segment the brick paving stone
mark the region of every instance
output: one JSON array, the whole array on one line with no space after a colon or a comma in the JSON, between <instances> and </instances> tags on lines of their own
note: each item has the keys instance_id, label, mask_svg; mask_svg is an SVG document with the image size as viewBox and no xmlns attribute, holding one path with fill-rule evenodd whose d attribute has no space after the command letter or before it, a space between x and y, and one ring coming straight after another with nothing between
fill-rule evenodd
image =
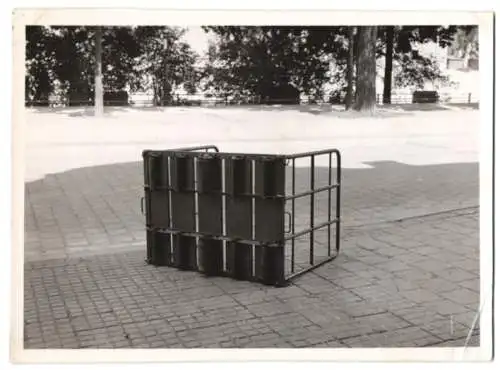
<instances>
[{"instance_id":1,"label":"brick paving stone","mask_svg":"<svg viewBox=\"0 0 500 370\"><path fill-rule=\"evenodd\" d=\"M340 324L328 329L330 333L334 334L336 338L342 340L353 337L375 333L390 331L410 326L407 322L398 318L390 313L380 313L351 319Z\"/></svg>"},{"instance_id":2,"label":"brick paving stone","mask_svg":"<svg viewBox=\"0 0 500 370\"><path fill-rule=\"evenodd\" d=\"M435 274L452 282L459 283L459 282L470 281L470 280L475 278L476 276L475 275L468 272L459 268L453 267L451 267L440 271L436 271Z\"/></svg>"},{"instance_id":3,"label":"brick paving stone","mask_svg":"<svg viewBox=\"0 0 500 370\"><path fill-rule=\"evenodd\" d=\"M445 341L466 337L468 334L469 330L466 326L454 321L452 317L449 320L447 319L430 322L420 326L422 329Z\"/></svg>"},{"instance_id":4,"label":"brick paving stone","mask_svg":"<svg viewBox=\"0 0 500 370\"><path fill-rule=\"evenodd\" d=\"M446 299L442 299L439 301L429 303L429 307L430 307L439 313L443 315L455 315L462 314L472 311L465 306Z\"/></svg>"},{"instance_id":5,"label":"brick paving stone","mask_svg":"<svg viewBox=\"0 0 500 370\"><path fill-rule=\"evenodd\" d=\"M440 299L440 296L432 292L428 291L424 289L413 289L415 290L410 290L402 292L400 292L401 295L406 298L416 303L429 302L436 301Z\"/></svg>"},{"instance_id":6,"label":"brick paving stone","mask_svg":"<svg viewBox=\"0 0 500 370\"><path fill-rule=\"evenodd\" d=\"M444 292L449 292L457 289L457 284L451 282L442 278L435 277L434 279L420 279L415 282L419 287L428 291L433 292L439 295Z\"/></svg>"},{"instance_id":7,"label":"brick paving stone","mask_svg":"<svg viewBox=\"0 0 500 370\"><path fill-rule=\"evenodd\" d=\"M171 269L155 269L142 263L142 254L133 252L123 256L107 255L79 260L63 268L58 260L53 267L48 260L39 266L28 264L25 271L29 279L31 273L47 296L40 295L38 306L47 308L37 311L31 300L27 306L30 323L25 326L26 348L123 348L226 347L230 348L253 347L374 346L428 346L438 343L451 345L468 331L468 327L463 323L473 321L474 312L463 303L479 299L476 292L444 278L438 281L456 284L456 290L432 291L430 280L423 279L424 272L416 283L404 278L418 275L418 271L409 270L398 278L388 271L385 277L359 278L370 283L344 286L334 274L329 281L328 273L332 268L310 273L287 288L280 289L264 287L257 284L237 284L231 288L231 280L211 280L189 272L184 273ZM33 297L41 292L32 284L26 284L27 297ZM353 261L346 271L362 266ZM70 315L62 312L66 306ZM355 273L351 272L350 278L354 279ZM73 282L77 285L58 282Z\"/></svg>"},{"instance_id":8,"label":"brick paving stone","mask_svg":"<svg viewBox=\"0 0 500 370\"><path fill-rule=\"evenodd\" d=\"M378 280L378 279L374 277L368 278L361 278L355 274L352 274L351 276L340 278L336 278L333 280L334 284L345 289L349 289L361 287L371 286L379 281Z\"/></svg>"},{"instance_id":9,"label":"brick paving stone","mask_svg":"<svg viewBox=\"0 0 500 370\"><path fill-rule=\"evenodd\" d=\"M479 294L469 289L463 288L459 288L448 292L440 293L440 296L450 300L459 304L473 304L479 302Z\"/></svg>"},{"instance_id":10,"label":"brick paving stone","mask_svg":"<svg viewBox=\"0 0 500 370\"><path fill-rule=\"evenodd\" d=\"M262 317L263 316L271 316L276 315L282 313L289 313L293 312L292 309L278 300L273 300L275 301L270 301L266 302L247 305L246 308L249 312L256 316Z\"/></svg>"},{"instance_id":11,"label":"brick paving stone","mask_svg":"<svg viewBox=\"0 0 500 370\"><path fill-rule=\"evenodd\" d=\"M351 318L343 309L345 307L338 305L337 307L333 306L330 302L321 300L316 300L310 299L310 303L301 309L297 309L294 311L299 313L310 322L320 326L330 325L334 325L345 322L345 321Z\"/></svg>"},{"instance_id":12,"label":"brick paving stone","mask_svg":"<svg viewBox=\"0 0 500 370\"><path fill-rule=\"evenodd\" d=\"M386 277L382 278L377 281L377 285L385 288L383 289L391 293L398 293L402 294L402 293L415 290L419 288L418 283L414 281L410 281L403 279L397 278L392 275L387 275Z\"/></svg>"},{"instance_id":13,"label":"brick paving stone","mask_svg":"<svg viewBox=\"0 0 500 370\"><path fill-rule=\"evenodd\" d=\"M454 340L444 341L435 345L437 347L455 347L465 349L466 337ZM467 347L475 347L480 346L480 336L478 335L472 335L467 345Z\"/></svg>"},{"instance_id":14,"label":"brick paving stone","mask_svg":"<svg viewBox=\"0 0 500 370\"><path fill-rule=\"evenodd\" d=\"M348 346L343 343L335 340L331 340L333 341L322 342L317 344L313 344L308 347L317 348L344 348Z\"/></svg>"},{"instance_id":15,"label":"brick paving stone","mask_svg":"<svg viewBox=\"0 0 500 370\"><path fill-rule=\"evenodd\" d=\"M345 169L343 183L343 227L341 255L334 261L298 279L288 287L279 289L225 278L206 278L198 273L163 267L155 268L144 263L144 220L138 208L138 200L142 194L142 171L141 162L72 170L26 184L25 245L25 348L148 348L336 347L445 346L463 345L479 301L478 210L461 211L394 222L387 221L450 209L477 205L478 191L477 164L458 164L427 166L409 166L397 163L375 163L371 169ZM307 187L307 174L300 172L298 187ZM298 213L307 215L308 205L306 201ZM318 169L318 181L325 179L325 170ZM469 346L478 345L477 329ZM299 216L296 223L306 225L308 221Z\"/></svg>"},{"instance_id":16,"label":"brick paving stone","mask_svg":"<svg viewBox=\"0 0 500 370\"><path fill-rule=\"evenodd\" d=\"M471 328L472 326L477 313L478 312L470 310L468 311L452 315L453 317L453 321L454 321L463 325L467 327L467 328ZM476 323L476 326L479 326L479 320L480 322L479 318Z\"/></svg>"},{"instance_id":17,"label":"brick paving stone","mask_svg":"<svg viewBox=\"0 0 500 370\"><path fill-rule=\"evenodd\" d=\"M353 338L344 339L341 341L350 347L419 347L426 346L438 343L441 341L438 337L431 335L427 332L417 327L409 327L395 330L388 332L358 336Z\"/></svg>"}]
</instances>

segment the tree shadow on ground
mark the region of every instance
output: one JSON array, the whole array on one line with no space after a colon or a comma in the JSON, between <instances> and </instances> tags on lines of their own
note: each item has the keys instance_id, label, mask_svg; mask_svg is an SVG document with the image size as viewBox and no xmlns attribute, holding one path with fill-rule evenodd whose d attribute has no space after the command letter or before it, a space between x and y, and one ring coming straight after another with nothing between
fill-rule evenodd
<instances>
[{"instance_id":1,"label":"tree shadow on ground","mask_svg":"<svg viewBox=\"0 0 500 370\"><path fill-rule=\"evenodd\" d=\"M419 104L398 104L384 105L379 107L389 110L400 110L409 112L428 111L435 111L458 110L479 110L479 103L443 103L439 104L429 103L421 103Z\"/></svg>"},{"instance_id":2,"label":"tree shadow on ground","mask_svg":"<svg viewBox=\"0 0 500 370\"><path fill-rule=\"evenodd\" d=\"M199 109L220 110L243 109L248 111L269 112L295 112L306 113L318 116L343 118L347 119L368 118L388 118L392 117L413 115L419 112L463 110L469 111L479 109L479 103L429 104L421 103L423 104L404 104L378 105L374 112L359 112L351 110L346 111L343 105L332 105L328 104L318 105L229 105L205 105L194 107L182 106L163 106L143 107L125 106L104 108L104 117L112 117L115 113L138 112L162 112L170 110L195 110ZM29 107L28 109L34 113L56 114L65 115L69 117L94 117L94 107Z\"/></svg>"},{"instance_id":3,"label":"tree shadow on ground","mask_svg":"<svg viewBox=\"0 0 500 370\"><path fill-rule=\"evenodd\" d=\"M346 111L344 106L340 105L332 105L328 104L320 105L275 105L243 106L247 109L253 111L296 111L315 115L332 116L340 118L363 118L370 117L385 118L399 116L405 116L412 115L419 112L438 111L463 110L475 110L479 109L479 103L465 104L458 103L454 104L444 104L423 103L419 104L401 104L377 105L375 112L359 112L351 110Z\"/></svg>"},{"instance_id":4,"label":"tree shadow on ground","mask_svg":"<svg viewBox=\"0 0 500 370\"><path fill-rule=\"evenodd\" d=\"M47 114L56 114L65 115L69 117L94 117L94 107L88 106L78 107L26 107L27 110L33 113L40 114L38 113ZM123 113L136 111L139 112L153 112L162 111L165 107L144 107L122 106L118 106L114 107L106 106L104 109L104 117L109 117L116 113Z\"/></svg>"},{"instance_id":5,"label":"tree shadow on ground","mask_svg":"<svg viewBox=\"0 0 500 370\"><path fill-rule=\"evenodd\" d=\"M417 199L429 202L439 202L445 200L454 201L458 204L470 200L477 200L479 195L479 167L477 162L422 165L410 165L394 161L363 162L370 168L342 168L342 199L346 206L354 211L359 212L368 208L382 206L384 202L395 207ZM41 200L48 206L53 202L61 205L66 200L81 195L94 199L105 198L107 202L117 199L130 201L139 206L138 198L143 194L144 182L143 161L132 162L77 168L53 174L47 174L41 179L25 183L26 200ZM309 190L311 177L310 167L298 163L295 168L296 184L296 191ZM328 185L328 166L317 165L315 169L315 187ZM292 167L289 163L286 169L286 189L291 190ZM335 181L336 169L333 162L331 174L333 183Z\"/></svg>"},{"instance_id":6,"label":"tree shadow on ground","mask_svg":"<svg viewBox=\"0 0 500 370\"><path fill-rule=\"evenodd\" d=\"M141 210L141 199L144 195L144 178L142 161L71 169L60 173L46 175L41 179L25 183L25 237L31 242L25 245L25 252L36 253L42 241L40 235L74 239L75 229L84 237L90 229L100 228L104 231L120 229L128 232L117 236L121 246L136 243L144 237L145 220ZM455 209L477 206L479 197L479 172L478 163L459 163L415 166L392 161L366 162L369 168L342 168L341 203L342 226L347 228ZM297 193L310 189L311 170L307 167L301 167L297 163L295 189ZM310 215L310 196L296 201L298 222L308 224ZM328 184L329 168L319 163L315 170L315 186L320 187ZM315 206L323 208L328 201L327 191L315 197ZM287 170L286 193L291 194L291 166ZM316 223L324 222L325 214L318 213ZM332 193L332 209L335 210L335 193ZM336 182L334 169L332 170L332 183Z\"/></svg>"}]
</instances>

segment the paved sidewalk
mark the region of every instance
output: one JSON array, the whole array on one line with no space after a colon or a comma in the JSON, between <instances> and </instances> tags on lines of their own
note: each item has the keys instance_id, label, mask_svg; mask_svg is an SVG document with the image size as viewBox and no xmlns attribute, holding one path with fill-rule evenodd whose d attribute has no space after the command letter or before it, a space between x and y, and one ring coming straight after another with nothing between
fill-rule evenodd
<instances>
[{"instance_id":1,"label":"paved sidewalk","mask_svg":"<svg viewBox=\"0 0 500 370\"><path fill-rule=\"evenodd\" d=\"M285 111L247 111L243 109L172 109L149 112L119 112L101 120L73 117L64 112L28 114L25 197L24 338L25 348L40 348L307 347L463 346L479 303L479 220L478 111L429 112L369 120L340 118L326 115ZM219 145L222 151L288 153L336 147L343 153L341 254L336 260L300 277L288 288L275 288L223 278L207 278L199 273L146 265L144 219L138 202L143 194L142 149L175 147L207 143ZM296 202L297 224L308 222L310 204L308 200ZM297 192L309 185L309 172L300 165L297 171ZM318 159L317 186L326 185L327 167ZM324 219L324 195L315 197L320 207L318 218ZM479 345L479 329L475 327L470 345Z\"/></svg>"},{"instance_id":2,"label":"paved sidewalk","mask_svg":"<svg viewBox=\"0 0 500 370\"><path fill-rule=\"evenodd\" d=\"M275 288L223 278L206 278L198 273L145 265L143 252L117 253L84 258L50 260L28 263L25 267L25 348L98 348L261 347L384 347L463 346L478 305L479 296L478 235L478 209L469 209L381 225L347 230L341 256L333 262L305 275L287 288ZM475 329L470 346L479 345L479 330Z\"/></svg>"},{"instance_id":3,"label":"paved sidewalk","mask_svg":"<svg viewBox=\"0 0 500 370\"><path fill-rule=\"evenodd\" d=\"M27 183L25 187L25 261L31 261L137 250L143 251L145 242L144 217L140 212L140 199L143 195L143 171L141 161L76 169L61 173L48 175L42 180ZM419 166L411 166L395 162L371 162L373 168L343 168L342 191L342 227L385 221L474 206L478 205L479 190L478 163L461 163ZM309 187L309 170L300 166L297 170L297 193ZM296 200L297 213L306 221L309 214L309 198ZM317 171L317 188L327 184L328 168L320 166ZM326 199L326 192L317 197L318 203ZM327 220L324 214L320 221Z\"/></svg>"}]
</instances>

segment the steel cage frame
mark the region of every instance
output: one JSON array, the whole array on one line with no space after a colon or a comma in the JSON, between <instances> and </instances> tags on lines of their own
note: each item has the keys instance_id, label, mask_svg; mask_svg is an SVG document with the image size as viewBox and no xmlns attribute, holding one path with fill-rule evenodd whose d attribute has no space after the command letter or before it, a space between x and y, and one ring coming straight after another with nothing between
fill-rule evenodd
<instances>
[{"instance_id":1,"label":"steel cage frame","mask_svg":"<svg viewBox=\"0 0 500 370\"><path fill-rule=\"evenodd\" d=\"M285 156L287 161L291 161L292 171L292 194L284 199L291 202L291 213L290 217L291 223L290 229L290 234L284 237L284 241L291 241L291 274L285 277L285 281L290 281L335 259L338 255L340 251L341 187L341 178L342 174L341 165L341 155L339 149L329 149L325 150L313 151ZM296 177L296 160L310 157L310 185L309 190L297 194L295 193ZM310 207L309 228L296 232L295 227L295 199L310 196ZM309 234L309 266L299 271L295 271L295 242L298 237ZM328 253L327 257L318 262L314 263L314 245L315 247L314 235L315 231L327 227ZM315 209L314 205L315 195L328 190L328 220L318 225L315 224ZM315 186L315 158L322 155L328 155L328 185L317 188ZM336 253L332 255L331 244L332 224L335 224L335 249ZM336 182L332 184L332 156L335 155L336 163ZM332 189L336 190L336 198L335 217L332 219Z\"/></svg>"},{"instance_id":2,"label":"steel cage frame","mask_svg":"<svg viewBox=\"0 0 500 370\"><path fill-rule=\"evenodd\" d=\"M185 232L175 229L172 225L172 210L168 211L169 224L167 230L171 238L178 234L196 238L195 249L200 250L200 241L209 238L213 240L222 242L227 254L228 243L243 245L254 248L251 264L255 275L257 268L255 249L257 246L266 247L268 252L280 260L273 277L263 282L270 285L283 286L288 284L294 279L336 258L340 250L341 167L341 156L339 150L335 149L322 150L289 155L250 154L238 153L221 153L216 145L206 145L159 151L173 157L199 158L206 153L211 158L228 159L240 158L248 160L252 163L251 169L252 187L250 192L244 195L252 199L251 215L252 221L252 237L247 239L228 236L226 232L227 224L227 201L233 194L226 189L221 188L217 193L222 197L221 222L221 233L217 235L200 232L198 228L199 216L199 210L195 205L194 214L197 224L195 232ZM292 195L286 195L285 184L287 180L286 171L283 175L283 193L277 192L269 197L255 192L255 162L270 159L283 161L285 169L291 164L292 170ZM276 240L263 242L255 238L255 220L256 208L255 203L257 198L273 199L280 201L283 207L283 225L278 232L279 236ZM310 157L310 167L311 173L309 190L299 193L295 192L296 172L296 160ZM309 251L309 266L299 271L294 270L296 238L308 234L310 238ZM295 203L296 199L309 196L311 202L308 229L296 231L295 218ZM328 231L328 256L315 264L314 259L314 237L315 231L326 227ZM315 194L328 191L328 220L319 224L314 223L315 210L314 205ZM328 155L328 185L316 188L315 173L315 158L321 155ZM287 275L284 268L285 258L283 250L287 241L291 243L292 250L291 267L291 273ZM200 190L196 178L196 166L193 165L194 187L188 191L194 195L195 203L199 196ZM168 193L169 201L169 207L172 207L171 195L174 190L170 177L167 185L159 189ZM148 154L157 150L144 150L143 155L145 163L145 178L152 175L146 164ZM288 201L292 204L288 222L288 231L285 230L286 217L285 205ZM332 158L334 154L336 158L336 182L332 184ZM332 224L335 224L335 254L332 254L331 241ZM336 198L335 217L332 217L332 189L336 190ZM235 277L227 272L227 265L216 275ZM141 197L141 213L148 218L144 205L145 197ZM145 192L152 191L149 182L145 180ZM255 277L244 276L244 280L260 280ZM148 237L148 263L152 263L149 257L150 242ZM204 272L199 266L191 268ZM202 150L206 152L197 154L193 153ZM276 266L266 265L269 270ZM171 171L170 161L167 170ZM273 173L273 182L276 179ZM215 152L209 153L210 149ZM146 225L149 233L149 226Z\"/></svg>"}]
</instances>

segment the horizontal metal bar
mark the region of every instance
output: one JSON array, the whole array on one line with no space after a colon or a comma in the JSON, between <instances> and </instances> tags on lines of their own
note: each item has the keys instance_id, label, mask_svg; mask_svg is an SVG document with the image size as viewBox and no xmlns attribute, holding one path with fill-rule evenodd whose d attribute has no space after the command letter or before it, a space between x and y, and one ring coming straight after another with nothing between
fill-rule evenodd
<instances>
[{"instance_id":1,"label":"horizontal metal bar","mask_svg":"<svg viewBox=\"0 0 500 370\"><path fill-rule=\"evenodd\" d=\"M148 154L152 153L152 154L157 156L161 156L162 153L169 152L177 152L190 153L195 152L201 150L205 150L208 152L209 149L213 149L217 153L219 153L219 150L217 146L213 145L207 145L205 146L189 147L177 149L167 150L160 150L146 149L142 151L142 157L145 157L147 153ZM199 153L194 153L195 155Z\"/></svg>"},{"instance_id":2,"label":"horizontal metal bar","mask_svg":"<svg viewBox=\"0 0 500 370\"><path fill-rule=\"evenodd\" d=\"M146 228L147 230L154 231L161 233L170 234L175 235L180 234L191 237L210 238L216 240L231 242L235 242L247 245L256 245L261 246L274 247L283 246L284 243L281 241L275 241L265 242L261 240L252 240L244 239L232 238L228 236L216 235L199 232L187 232L180 230L168 228L161 228L163 229L155 228Z\"/></svg>"},{"instance_id":3,"label":"horizontal metal bar","mask_svg":"<svg viewBox=\"0 0 500 370\"><path fill-rule=\"evenodd\" d=\"M311 228L298 232L292 235L290 235L284 238L285 241L302 236L311 232L312 231L317 230L321 228L325 227L334 223L339 222L339 220L340 219L336 218L329 221L325 222L321 224L315 226Z\"/></svg>"},{"instance_id":4,"label":"horizontal metal bar","mask_svg":"<svg viewBox=\"0 0 500 370\"><path fill-rule=\"evenodd\" d=\"M311 190L306 191L302 193L297 194L288 196L285 197L285 201L286 201L302 197L310 195L314 193L318 193L324 191L325 191L336 188L340 185L338 184L331 184L333 185L329 185L318 188Z\"/></svg>"},{"instance_id":5,"label":"horizontal metal bar","mask_svg":"<svg viewBox=\"0 0 500 370\"><path fill-rule=\"evenodd\" d=\"M199 232L185 232L181 230L167 228L163 229L156 229L157 232L175 234L182 234L187 236L198 237L204 237L227 241L232 242L236 242L244 244L255 245L253 244L261 245L265 245L271 247L278 246L287 241L307 234L312 231L317 230L332 224L340 221L338 217L331 220L307 229L301 231L285 237L282 241L276 241L264 242L260 240L253 240L233 238L226 236L216 236L212 234L208 234Z\"/></svg>"},{"instance_id":6,"label":"horizontal metal bar","mask_svg":"<svg viewBox=\"0 0 500 370\"><path fill-rule=\"evenodd\" d=\"M279 195L281 194L273 195L255 194L247 193L238 193L238 198L243 197L251 198L268 199L285 199L285 195ZM235 198L234 194L230 192L221 192L219 193L215 193L227 196L229 196ZM209 194L205 192L204 194Z\"/></svg>"},{"instance_id":7,"label":"horizontal metal bar","mask_svg":"<svg viewBox=\"0 0 500 370\"><path fill-rule=\"evenodd\" d=\"M154 186L154 190L155 191L162 191L175 190L172 187L166 186ZM152 187L149 185L145 185L143 186L145 191L152 189L153 187Z\"/></svg>"},{"instance_id":8,"label":"horizontal metal bar","mask_svg":"<svg viewBox=\"0 0 500 370\"><path fill-rule=\"evenodd\" d=\"M340 153L338 149L329 149L325 150L315 151L300 153L292 155L287 155L283 158L288 159L295 159L305 157L315 156L328 154L330 153L334 153L338 156L340 156Z\"/></svg>"},{"instance_id":9,"label":"horizontal metal bar","mask_svg":"<svg viewBox=\"0 0 500 370\"><path fill-rule=\"evenodd\" d=\"M219 152L216 146L209 146L205 147L200 147L186 148L163 150L149 150L155 152L166 152L174 154L184 154L193 156L198 154L192 151L199 150L209 148L213 148L217 152L212 154L216 157L222 158L235 157L239 157L247 159L266 160L271 160L280 159L287 160L300 158L314 156L325 155L330 153L334 153L338 156L340 156L340 153L338 149L329 149L325 150L308 152L291 155L272 154L242 153Z\"/></svg>"},{"instance_id":10,"label":"horizontal metal bar","mask_svg":"<svg viewBox=\"0 0 500 370\"><path fill-rule=\"evenodd\" d=\"M304 274L321 266L337 258L338 254L336 254L336 255L328 257L325 259L314 265L308 267L304 269L285 277L285 281L288 282Z\"/></svg>"},{"instance_id":11,"label":"horizontal metal bar","mask_svg":"<svg viewBox=\"0 0 500 370\"><path fill-rule=\"evenodd\" d=\"M167 151L193 151L204 150L213 149L217 152L219 152L219 150L217 146L213 145L204 145L206 146L201 146L191 147L181 148L169 150Z\"/></svg>"},{"instance_id":12,"label":"horizontal metal bar","mask_svg":"<svg viewBox=\"0 0 500 370\"><path fill-rule=\"evenodd\" d=\"M237 157L232 159L237 159L262 160L260 161L281 159L285 160L286 156L278 154L273 154L265 153L267 154L247 153L243 153L221 152L215 152L210 154L216 158L226 158ZM174 156L179 155L192 156L196 156L200 154L191 151L187 151L172 149L167 150L159 150L158 152L168 153Z\"/></svg>"},{"instance_id":13,"label":"horizontal metal bar","mask_svg":"<svg viewBox=\"0 0 500 370\"><path fill-rule=\"evenodd\" d=\"M286 199L285 195L268 195L258 194L244 193L239 193L238 197L258 198L261 199ZM183 193L189 193L206 194L226 196L230 196L234 197L233 193L229 192L213 191L215 192L202 191L192 188L190 189L183 189ZM176 191L175 187L167 186L155 186L154 189L156 191ZM144 185L145 190L151 189L151 185Z\"/></svg>"}]
</instances>

